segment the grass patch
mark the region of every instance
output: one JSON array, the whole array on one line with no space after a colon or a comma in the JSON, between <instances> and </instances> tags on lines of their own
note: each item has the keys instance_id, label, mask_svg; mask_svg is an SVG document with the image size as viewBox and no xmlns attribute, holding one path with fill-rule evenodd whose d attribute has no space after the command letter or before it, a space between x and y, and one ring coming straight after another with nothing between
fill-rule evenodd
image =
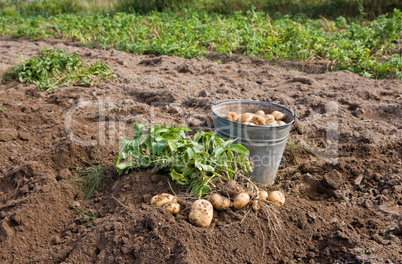
<instances>
[{"instance_id":1,"label":"grass patch","mask_svg":"<svg viewBox=\"0 0 402 264\"><path fill-rule=\"evenodd\" d=\"M81 221L84 223L86 223L86 228L91 228L93 225L94 221L98 218L98 214L97 213L92 211L93 210L81 210L75 207L73 208L79 213L81 217Z\"/></svg>"},{"instance_id":2,"label":"grass patch","mask_svg":"<svg viewBox=\"0 0 402 264\"><path fill-rule=\"evenodd\" d=\"M79 190L83 192L85 195L84 199L86 200L90 198L97 189L100 188L105 181L111 177L107 176L103 167L100 162L97 164L91 164L90 163L88 167L82 168L76 167L75 169L80 173L83 178L81 186Z\"/></svg>"},{"instance_id":3,"label":"grass patch","mask_svg":"<svg viewBox=\"0 0 402 264\"><path fill-rule=\"evenodd\" d=\"M67 53L63 50L57 50L50 48L43 48L39 56L35 56L27 60L22 62L10 70L3 79L3 82L12 79L18 80L22 83L32 83L37 84L38 90L51 90L61 86L81 85L88 86L95 83L105 81L114 77L114 73L106 64L98 62L84 66L84 63L81 57L75 52L71 53Z\"/></svg>"}]
</instances>

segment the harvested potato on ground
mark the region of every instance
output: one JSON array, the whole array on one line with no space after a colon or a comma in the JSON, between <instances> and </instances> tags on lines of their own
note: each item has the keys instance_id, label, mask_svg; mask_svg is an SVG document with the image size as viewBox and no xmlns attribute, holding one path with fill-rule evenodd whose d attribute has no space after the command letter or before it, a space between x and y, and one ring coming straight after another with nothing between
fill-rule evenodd
<instances>
[{"instance_id":1,"label":"harvested potato on ground","mask_svg":"<svg viewBox=\"0 0 402 264\"><path fill-rule=\"evenodd\" d=\"M268 122L272 120L273 121L275 121L275 117L273 115L269 114L265 115L266 122Z\"/></svg>"},{"instance_id":2,"label":"harvested potato on ground","mask_svg":"<svg viewBox=\"0 0 402 264\"><path fill-rule=\"evenodd\" d=\"M165 193L162 193L162 194L152 197L151 201L151 205L155 205L160 207L165 204L169 202L177 203L177 198L173 195Z\"/></svg>"},{"instance_id":3,"label":"harvested potato on ground","mask_svg":"<svg viewBox=\"0 0 402 264\"><path fill-rule=\"evenodd\" d=\"M209 199L215 209L219 210L223 210L230 207L231 203L230 204L230 199L221 195L217 193L216 193L212 195L211 195L210 199Z\"/></svg>"},{"instance_id":4,"label":"harvested potato on ground","mask_svg":"<svg viewBox=\"0 0 402 264\"><path fill-rule=\"evenodd\" d=\"M265 116L265 112L262 110L260 110L256 112L255 115L261 116L264 117Z\"/></svg>"},{"instance_id":5,"label":"harvested potato on ground","mask_svg":"<svg viewBox=\"0 0 402 264\"><path fill-rule=\"evenodd\" d=\"M236 197L233 204L236 209L240 209L244 207L248 204L250 200L250 195L244 192L243 193L239 193Z\"/></svg>"},{"instance_id":6,"label":"harvested potato on ground","mask_svg":"<svg viewBox=\"0 0 402 264\"><path fill-rule=\"evenodd\" d=\"M200 227L208 227L210 224L212 220L213 216L213 208L212 204L208 201L204 199L200 199L196 201L195 201L191 207L191 210L189 214L189 221L194 225Z\"/></svg>"},{"instance_id":7,"label":"harvested potato on ground","mask_svg":"<svg viewBox=\"0 0 402 264\"><path fill-rule=\"evenodd\" d=\"M260 208L260 203L259 205L260 201L258 200L254 200L252 204L252 208L254 211L258 211Z\"/></svg>"},{"instance_id":8,"label":"harvested potato on ground","mask_svg":"<svg viewBox=\"0 0 402 264\"><path fill-rule=\"evenodd\" d=\"M268 197L268 200L272 202L275 206L280 207L285 203L285 196L282 192L278 191L274 191L270 193Z\"/></svg>"},{"instance_id":9,"label":"harvested potato on ground","mask_svg":"<svg viewBox=\"0 0 402 264\"><path fill-rule=\"evenodd\" d=\"M266 121L264 117L257 115L255 115L251 120L250 122L256 124L254 125L264 126L266 125Z\"/></svg>"},{"instance_id":10,"label":"harvested potato on ground","mask_svg":"<svg viewBox=\"0 0 402 264\"><path fill-rule=\"evenodd\" d=\"M277 122L277 123L279 126L284 125L286 125L286 122L285 122L281 120L280 120L278 121Z\"/></svg>"},{"instance_id":11,"label":"harvested potato on ground","mask_svg":"<svg viewBox=\"0 0 402 264\"><path fill-rule=\"evenodd\" d=\"M259 201L260 200L266 200L268 197L268 192L263 190L261 191L260 191L257 193Z\"/></svg>"},{"instance_id":12,"label":"harvested potato on ground","mask_svg":"<svg viewBox=\"0 0 402 264\"><path fill-rule=\"evenodd\" d=\"M275 120L271 120L267 122L266 125L267 126L278 126L278 124Z\"/></svg>"},{"instance_id":13,"label":"harvested potato on ground","mask_svg":"<svg viewBox=\"0 0 402 264\"><path fill-rule=\"evenodd\" d=\"M270 114L275 117L276 120L282 120L284 118L284 114L282 112L278 111L275 111Z\"/></svg>"},{"instance_id":14,"label":"harvested potato on ground","mask_svg":"<svg viewBox=\"0 0 402 264\"><path fill-rule=\"evenodd\" d=\"M239 117L238 116L236 112L229 112L226 114L226 118L230 120L231 121L237 122Z\"/></svg>"},{"instance_id":15,"label":"harvested potato on ground","mask_svg":"<svg viewBox=\"0 0 402 264\"><path fill-rule=\"evenodd\" d=\"M251 120L254 116L254 114L250 113L244 113L243 115L242 113L241 119L241 123L250 122Z\"/></svg>"},{"instance_id":16,"label":"harvested potato on ground","mask_svg":"<svg viewBox=\"0 0 402 264\"><path fill-rule=\"evenodd\" d=\"M180 212L180 205L177 203L171 202L167 202L169 203L166 203L161 207L165 209L171 213L175 215Z\"/></svg>"},{"instance_id":17,"label":"harvested potato on ground","mask_svg":"<svg viewBox=\"0 0 402 264\"><path fill-rule=\"evenodd\" d=\"M235 196L241 191L241 189L238 183L234 180L229 180L231 181L228 181L222 190L223 192L224 193L228 195L233 198Z\"/></svg>"}]
</instances>

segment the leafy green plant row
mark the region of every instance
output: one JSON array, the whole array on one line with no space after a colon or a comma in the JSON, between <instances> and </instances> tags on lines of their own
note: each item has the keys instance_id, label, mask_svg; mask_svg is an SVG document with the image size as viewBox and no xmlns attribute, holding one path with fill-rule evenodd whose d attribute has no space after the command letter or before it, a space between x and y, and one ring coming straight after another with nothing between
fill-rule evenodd
<instances>
[{"instance_id":1,"label":"leafy green plant row","mask_svg":"<svg viewBox=\"0 0 402 264\"><path fill-rule=\"evenodd\" d=\"M115 164L117 171L120 175L138 169L148 169L169 171L173 181L180 186L191 186L191 193L196 197L200 197L208 193L215 182L220 181L226 181L237 178L238 173L244 174L252 171L252 167L247 148L239 144L234 144L234 140L225 139L220 137L213 133L201 131L197 132L192 139L187 139L185 132L192 131L186 127L162 126L155 126L148 131L144 125L140 124L134 124L135 133L132 139L127 139L121 143L120 154L116 157Z\"/></svg>"},{"instance_id":2,"label":"leafy green plant row","mask_svg":"<svg viewBox=\"0 0 402 264\"><path fill-rule=\"evenodd\" d=\"M76 52L71 53L67 53L63 50L57 50L50 48L43 48L39 56L35 56L26 61L22 62L10 70L10 72L3 78L3 82L13 78L23 83L33 83L38 84L38 90L49 90L54 89L60 86L70 86L74 84L83 85L87 86L95 82L105 81L106 80L114 77L114 73L105 63L95 62L94 64L90 63L88 67L84 66L82 59Z\"/></svg>"},{"instance_id":3,"label":"leafy green plant row","mask_svg":"<svg viewBox=\"0 0 402 264\"><path fill-rule=\"evenodd\" d=\"M89 15L85 16L69 15L61 15L48 18L37 17L23 18L12 18L0 17L0 34L17 38L24 37L35 39L44 39L54 37L75 40L85 43L98 43L103 49L113 48L138 54L174 55L189 58L206 55L209 50L225 54L231 54L240 50L245 54L266 59L297 60L301 61L322 60L328 61L334 69L346 69L364 76L376 78L402 78L402 59L395 46L401 43L402 29L402 11L395 9L391 17L385 15L379 16L376 20L363 25L352 22L348 23L345 18L339 17L336 21L312 20L302 16L293 17L277 15L274 19L264 13L251 11L244 14L240 12L225 16L216 14L212 15L204 12L187 13L183 16L168 12L152 13L142 15L119 13L113 16L103 15Z\"/></svg>"}]
</instances>

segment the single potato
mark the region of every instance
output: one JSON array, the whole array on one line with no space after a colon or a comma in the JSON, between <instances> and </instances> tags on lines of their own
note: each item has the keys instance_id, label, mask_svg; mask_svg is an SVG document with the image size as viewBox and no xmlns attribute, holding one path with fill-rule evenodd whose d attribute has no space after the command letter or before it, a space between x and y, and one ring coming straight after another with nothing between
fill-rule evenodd
<instances>
[{"instance_id":1,"label":"single potato","mask_svg":"<svg viewBox=\"0 0 402 264\"><path fill-rule=\"evenodd\" d=\"M266 125L269 126L278 126L278 123L274 120L270 120L269 123L268 121Z\"/></svg>"},{"instance_id":2,"label":"single potato","mask_svg":"<svg viewBox=\"0 0 402 264\"><path fill-rule=\"evenodd\" d=\"M209 226L213 218L213 208L212 204L208 201L204 199L199 199L192 204L191 209L189 215L189 221L194 225L199 227L203 227L205 228Z\"/></svg>"},{"instance_id":3,"label":"single potato","mask_svg":"<svg viewBox=\"0 0 402 264\"><path fill-rule=\"evenodd\" d=\"M169 203L166 203L161 207L165 209L174 215L175 215L180 212L180 204L171 202L167 202Z\"/></svg>"},{"instance_id":4,"label":"single potato","mask_svg":"<svg viewBox=\"0 0 402 264\"><path fill-rule=\"evenodd\" d=\"M275 117L273 115L269 114L265 115L266 122L273 121L275 121Z\"/></svg>"},{"instance_id":5,"label":"single potato","mask_svg":"<svg viewBox=\"0 0 402 264\"><path fill-rule=\"evenodd\" d=\"M169 202L177 203L177 198L173 195L165 193L162 193L162 194L152 197L151 201L151 205L155 205L160 207Z\"/></svg>"},{"instance_id":6,"label":"single potato","mask_svg":"<svg viewBox=\"0 0 402 264\"><path fill-rule=\"evenodd\" d=\"M231 203L230 204L230 199L221 195L217 193L213 193L215 194L211 195L210 199L209 199L215 209L219 210L223 210L230 207Z\"/></svg>"},{"instance_id":7,"label":"single potato","mask_svg":"<svg viewBox=\"0 0 402 264\"><path fill-rule=\"evenodd\" d=\"M281 120L280 120L278 121L277 122L277 123L279 126L284 125L286 125L286 122L285 122Z\"/></svg>"},{"instance_id":8,"label":"single potato","mask_svg":"<svg viewBox=\"0 0 402 264\"><path fill-rule=\"evenodd\" d=\"M254 200L252 204L252 208L254 211L258 211L260 209L260 205L259 202L260 204L259 200Z\"/></svg>"},{"instance_id":9,"label":"single potato","mask_svg":"<svg viewBox=\"0 0 402 264\"><path fill-rule=\"evenodd\" d=\"M270 114L275 117L276 120L282 120L284 118L284 114L282 112L278 111L275 111Z\"/></svg>"},{"instance_id":10,"label":"single potato","mask_svg":"<svg viewBox=\"0 0 402 264\"><path fill-rule=\"evenodd\" d=\"M255 115L251 120L250 122L256 124L254 125L264 126L266 125L266 121L264 117L257 115Z\"/></svg>"},{"instance_id":11,"label":"single potato","mask_svg":"<svg viewBox=\"0 0 402 264\"><path fill-rule=\"evenodd\" d=\"M250 202L250 197L248 193L242 192L243 193L239 193L236 197L233 204L236 209L240 209L244 207Z\"/></svg>"},{"instance_id":12,"label":"single potato","mask_svg":"<svg viewBox=\"0 0 402 264\"><path fill-rule=\"evenodd\" d=\"M261 116L264 117L265 116L265 112L262 110L260 110L256 112L255 115Z\"/></svg>"},{"instance_id":13,"label":"single potato","mask_svg":"<svg viewBox=\"0 0 402 264\"><path fill-rule=\"evenodd\" d=\"M278 191L274 191L270 193L268 197L268 200L272 202L275 206L280 207L285 203L285 196L282 192Z\"/></svg>"},{"instance_id":14,"label":"single potato","mask_svg":"<svg viewBox=\"0 0 402 264\"><path fill-rule=\"evenodd\" d=\"M268 192L263 190L261 191L259 191L258 194L258 199L262 200L266 200L268 197Z\"/></svg>"},{"instance_id":15,"label":"single potato","mask_svg":"<svg viewBox=\"0 0 402 264\"><path fill-rule=\"evenodd\" d=\"M242 124L251 125L255 126L257 124L250 122L245 122Z\"/></svg>"},{"instance_id":16,"label":"single potato","mask_svg":"<svg viewBox=\"0 0 402 264\"><path fill-rule=\"evenodd\" d=\"M231 121L237 122L238 118L238 116L236 112L229 112L226 114L226 118Z\"/></svg>"},{"instance_id":17,"label":"single potato","mask_svg":"<svg viewBox=\"0 0 402 264\"><path fill-rule=\"evenodd\" d=\"M250 122L251 120L254 116L254 114L250 113L244 113L243 115L242 113L241 119L241 123Z\"/></svg>"}]
</instances>

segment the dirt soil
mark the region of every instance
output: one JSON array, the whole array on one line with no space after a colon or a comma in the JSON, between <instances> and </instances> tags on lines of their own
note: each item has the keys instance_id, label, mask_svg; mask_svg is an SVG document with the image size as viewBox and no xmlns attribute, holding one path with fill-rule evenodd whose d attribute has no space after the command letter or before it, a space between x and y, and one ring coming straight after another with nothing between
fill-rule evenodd
<instances>
[{"instance_id":1,"label":"dirt soil","mask_svg":"<svg viewBox=\"0 0 402 264\"><path fill-rule=\"evenodd\" d=\"M116 79L89 87L64 87L48 92L38 92L35 85L9 81L0 86L0 263L402 263L402 132L402 80L369 80L347 71L323 73L323 64L289 63L287 68L246 57L219 57L187 59L173 57L139 56L114 50L100 50L58 40L44 42L4 39L0 41L0 75L4 75L8 68L18 62L18 56L28 58L38 54L41 47L53 47L70 51L77 50L88 62L103 61L116 71ZM114 159L118 152L118 143L123 138L133 136L133 123L189 125L194 130L213 130L213 123L210 102L238 98L260 100L282 104L300 115L291 132L288 145L274 186L263 187L268 191L281 189L286 195L286 204L268 217L249 209L216 211L210 228L194 227L188 220L190 198L185 189L179 188L169 181L168 174L142 171L119 177L114 168ZM86 167L101 164L109 178L88 200L80 189ZM151 196L163 192L176 192L184 209L176 216L149 204ZM275 214L278 221L273 224Z\"/></svg>"}]
</instances>

